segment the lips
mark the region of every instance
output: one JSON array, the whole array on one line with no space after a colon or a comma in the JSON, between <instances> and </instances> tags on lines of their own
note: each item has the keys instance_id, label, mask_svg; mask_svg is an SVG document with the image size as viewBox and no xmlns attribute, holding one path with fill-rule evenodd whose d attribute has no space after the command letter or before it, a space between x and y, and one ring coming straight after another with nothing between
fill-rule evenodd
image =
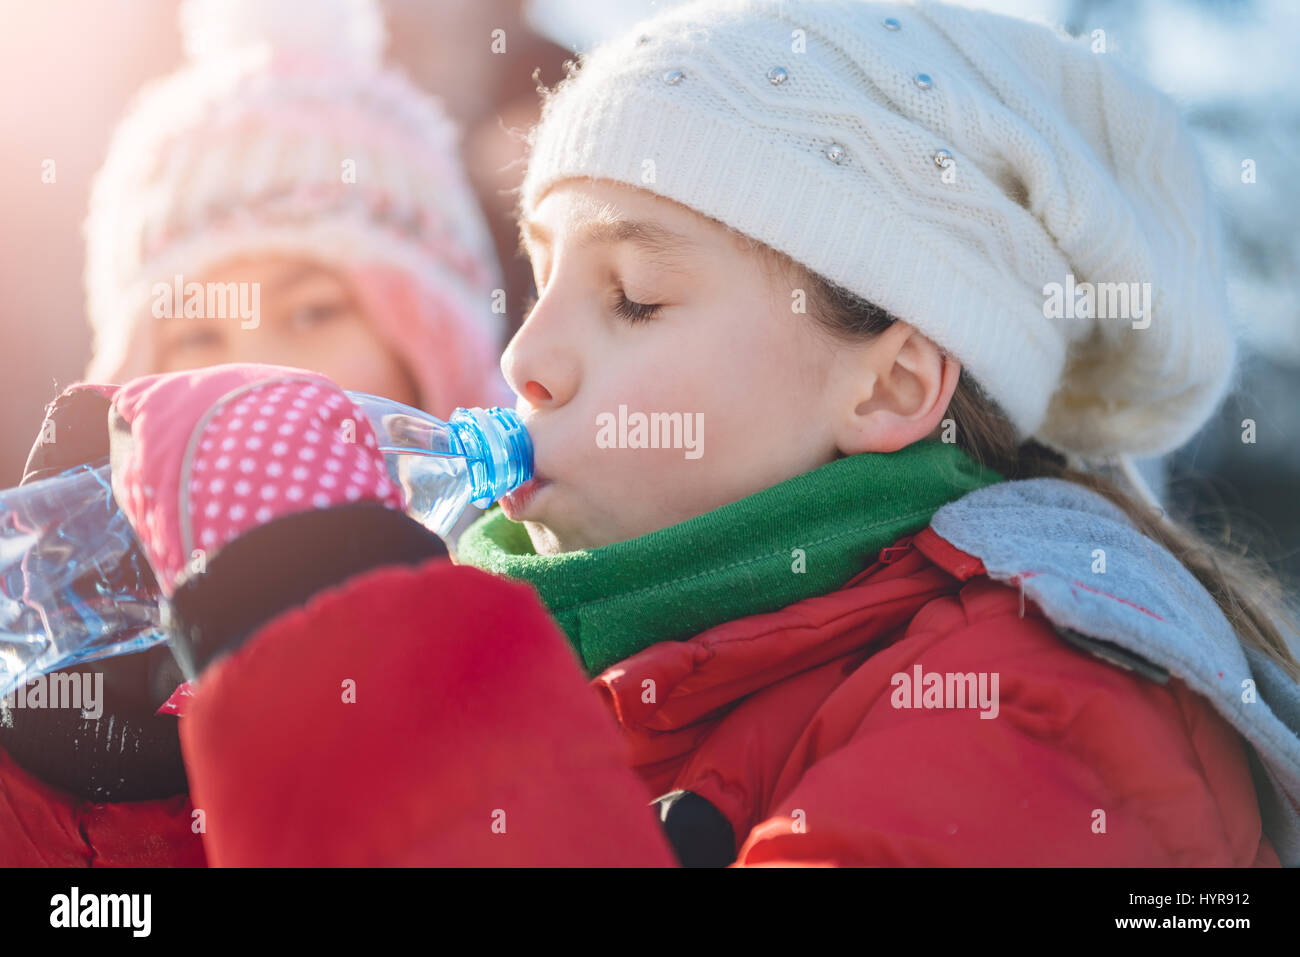
<instances>
[{"instance_id":1,"label":"lips","mask_svg":"<svg viewBox=\"0 0 1300 957\"><path fill-rule=\"evenodd\" d=\"M517 521L524 513L540 491L549 486L550 482L543 477L537 475L508 495L501 497L500 502L503 511L510 520Z\"/></svg>"}]
</instances>

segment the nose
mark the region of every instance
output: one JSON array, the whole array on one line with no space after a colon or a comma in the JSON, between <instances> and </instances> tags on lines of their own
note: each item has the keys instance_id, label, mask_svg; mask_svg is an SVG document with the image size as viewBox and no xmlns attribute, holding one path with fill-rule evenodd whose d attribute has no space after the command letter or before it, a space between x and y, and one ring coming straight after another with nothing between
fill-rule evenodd
<instances>
[{"instance_id":1,"label":"nose","mask_svg":"<svg viewBox=\"0 0 1300 957\"><path fill-rule=\"evenodd\" d=\"M573 346L572 329L563 324L561 303L545 294L535 306L526 322L516 333L501 356L501 370L507 382L516 394L537 408L558 408L567 403L575 393L580 377L580 362Z\"/></svg>"}]
</instances>

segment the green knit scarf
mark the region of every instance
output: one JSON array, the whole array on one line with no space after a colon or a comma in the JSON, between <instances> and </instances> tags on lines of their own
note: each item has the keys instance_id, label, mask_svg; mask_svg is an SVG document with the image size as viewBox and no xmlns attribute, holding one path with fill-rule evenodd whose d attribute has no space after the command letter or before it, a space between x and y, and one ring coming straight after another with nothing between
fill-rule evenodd
<instances>
[{"instance_id":1,"label":"green knit scarf","mask_svg":"<svg viewBox=\"0 0 1300 957\"><path fill-rule=\"evenodd\" d=\"M699 516L635 538L600 547L542 556L536 554L523 524L510 521L496 506L467 529L458 543L457 562L532 583L592 676L655 642L685 639L726 621L780 609L799 600L836 590L875 561L882 548L925 527L939 507L973 490L1003 480L997 473L978 465L954 445L924 441L890 454L865 453L844 457Z\"/></svg>"}]
</instances>

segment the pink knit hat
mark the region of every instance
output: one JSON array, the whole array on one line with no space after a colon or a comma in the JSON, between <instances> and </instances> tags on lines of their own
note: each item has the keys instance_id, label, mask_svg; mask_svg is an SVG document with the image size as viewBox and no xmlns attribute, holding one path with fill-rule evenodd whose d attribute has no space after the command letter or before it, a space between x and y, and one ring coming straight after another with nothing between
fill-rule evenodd
<instances>
[{"instance_id":1,"label":"pink knit hat","mask_svg":"<svg viewBox=\"0 0 1300 957\"><path fill-rule=\"evenodd\" d=\"M85 227L87 310L95 335L95 352L86 375L93 381L120 381L156 370L150 298L153 287L181 275L195 279L220 262L246 255L295 255L336 269L349 282L383 338L410 370L430 411L446 413L455 405L512 404L498 366L505 317L493 308L502 284L490 233L457 156L459 133L438 102L381 64L384 27L374 0L183 0L179 15L189 63L180 71L146 86L114 133L105 163L95 180Z\"/></svg>"}]
</instances>

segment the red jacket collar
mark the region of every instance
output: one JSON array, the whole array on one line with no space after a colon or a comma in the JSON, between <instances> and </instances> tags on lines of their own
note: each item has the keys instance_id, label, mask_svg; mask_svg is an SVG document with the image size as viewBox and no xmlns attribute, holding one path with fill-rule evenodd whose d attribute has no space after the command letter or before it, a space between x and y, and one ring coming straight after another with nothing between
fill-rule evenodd
<instances>
[{"instance_id":1,"label":"red jacket collar","mask_svg":"<svg viewBox=\"0 0 1300 957\"><path fill-rule=\"evenodd\" d=\"M605 670L591 684L606 693L613 712L624 729L657 732L677 730L789 676L865 647L890 643L920 607L937 596L956 592L959 582L983 570L979 561L945 543L928 529L883 550L879 560L834 592L800 601L784 609L727 622L683 642L659 642ZM925 550L915 540L925 536Z\"/></svg>"}]
</instances>

